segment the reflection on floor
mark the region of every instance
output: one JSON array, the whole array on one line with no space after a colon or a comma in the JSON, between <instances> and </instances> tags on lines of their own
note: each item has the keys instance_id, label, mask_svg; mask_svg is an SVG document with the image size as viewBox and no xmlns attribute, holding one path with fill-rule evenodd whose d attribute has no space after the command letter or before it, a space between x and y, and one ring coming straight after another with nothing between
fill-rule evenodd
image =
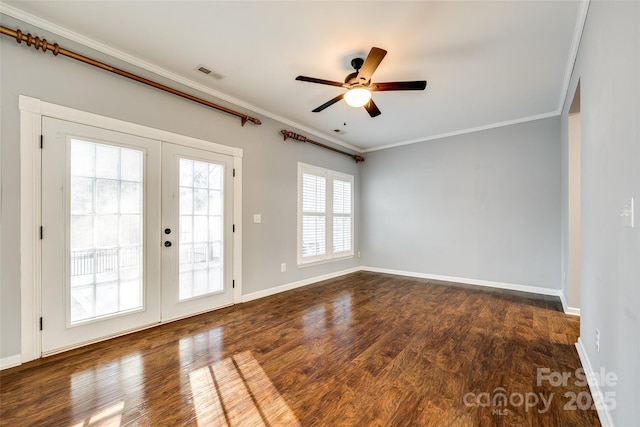
<instances>
[{"instance_id":1,"label":"reflection on floor","mask_svg":"<svg viewBox=\"0 0 640 427\"><path fill-rule=\"evenodd\" d=\"M365 272L360 272L139 332L23 365L0 373L0 424L10 426L231 426L469 426L484 425L516 426L599 425L587 385L573 380L580 363L574 346L579 332L579 319L563 314L559 298ZM556 377L569 373L571 379L561 384L538 376L539 368ZM570 406L572 395L579 406Z\"/></svg>"}]
</instances>

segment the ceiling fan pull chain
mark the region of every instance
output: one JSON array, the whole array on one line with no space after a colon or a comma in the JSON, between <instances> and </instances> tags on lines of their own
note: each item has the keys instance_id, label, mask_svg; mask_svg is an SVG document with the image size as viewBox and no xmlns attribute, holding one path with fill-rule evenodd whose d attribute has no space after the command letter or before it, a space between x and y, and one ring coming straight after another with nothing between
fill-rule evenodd
<instances>
[{"instance_id":1,"label":"ceiling fan pull chain","mask_svg":"<svg viewBox=\"0 0 640 427\"><path fill-rule=\"evenodd\" d=\"M347 127L346 126L347 124L346 121L347 109L347 105L345 101L343 104L343 126Z\"/></svg>"}]
</instances>

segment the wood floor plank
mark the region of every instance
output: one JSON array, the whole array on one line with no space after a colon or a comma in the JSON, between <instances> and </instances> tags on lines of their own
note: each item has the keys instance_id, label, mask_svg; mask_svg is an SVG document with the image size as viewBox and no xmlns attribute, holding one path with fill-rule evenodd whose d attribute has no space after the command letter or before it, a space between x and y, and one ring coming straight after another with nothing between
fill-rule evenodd
<instances>
[{"instance_id":1,"label":"wood floor plank","mask_svg":"<svg viewBox=\"0 0 640 427\"><path fill-rule=\"evenodd\" d=\"M567 409L567 395L590 399L589 388L573 379L559 386L538 378L538 371L573 374L581 366L574 344L579 334L579 318L565 315L558 298L367 272L360 272L150 329L33 362L0 373L0 426L258 426L598 426L597 412L590 407Z\"/></svg>"}]
</instances>

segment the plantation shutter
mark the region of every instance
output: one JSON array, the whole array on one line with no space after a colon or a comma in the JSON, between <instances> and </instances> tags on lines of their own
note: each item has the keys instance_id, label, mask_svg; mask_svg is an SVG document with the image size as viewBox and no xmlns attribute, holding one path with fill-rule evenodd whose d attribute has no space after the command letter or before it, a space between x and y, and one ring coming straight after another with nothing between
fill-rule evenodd
<instances>
[{"instance_id":1,"label":"plantation shutter","mask_svg":"<svg viewBox=\"0 0 640 427\"><path fill-rule=\"evenodd\" d=\"M334 178L333 183L333 253L335 254L352 250L352 182L344 180L338 178Z\"/></svg>"},{"instance_id":2,"label":"plantation shutter","mask_svg":"<svg viewBox=\"0 0 640 427\"><path fill-rule=\"evenodd\" d=\"M302 172L302 257L306 258L326 255L326 177L322 175L306 172Z\"/></svg>"}]
</instances>

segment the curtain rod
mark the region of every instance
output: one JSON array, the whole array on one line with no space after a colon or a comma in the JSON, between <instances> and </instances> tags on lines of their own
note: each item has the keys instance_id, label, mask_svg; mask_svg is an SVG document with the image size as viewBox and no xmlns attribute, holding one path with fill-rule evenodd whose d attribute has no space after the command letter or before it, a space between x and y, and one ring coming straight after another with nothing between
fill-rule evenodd
<instances>
[{"instance_id":1,"label":"curtain rod","mask_svg":"<svg viewBox=\"0 0 640 427\"><path fill-rule=\"evenodd\" d=\"M358 155L349 153L345 151L338 149L310 139L302 135L289 131L283 129L280 133L283 135L285 141L289 138L293 139L300 142L305 142L310 143L315 145L353 158L356 163L366 161L363 157Z\"/></svg>"},{"instance_id":2,"label":"curtain rod","mask_svg":"<svg viewBox=\"0 0 640 427\"><path fill-rule=\"evenodd\" d=\"M27 46L34 46L35 50L41 49L45 54L48 50L52 51L54 56L60 54L87 64L153 87L158 89L212 108L232 115L240 118L242 127L248 121L259 126L262 122L258 119L188 94L161 84L106 64L60 47L57 43L52 44L47 42L47 40L34 37L29 33L24 35L19 29L15 31L0 25L0 33L16 39L18 43L26 42Z\"/></svg>"}]
</instances>

